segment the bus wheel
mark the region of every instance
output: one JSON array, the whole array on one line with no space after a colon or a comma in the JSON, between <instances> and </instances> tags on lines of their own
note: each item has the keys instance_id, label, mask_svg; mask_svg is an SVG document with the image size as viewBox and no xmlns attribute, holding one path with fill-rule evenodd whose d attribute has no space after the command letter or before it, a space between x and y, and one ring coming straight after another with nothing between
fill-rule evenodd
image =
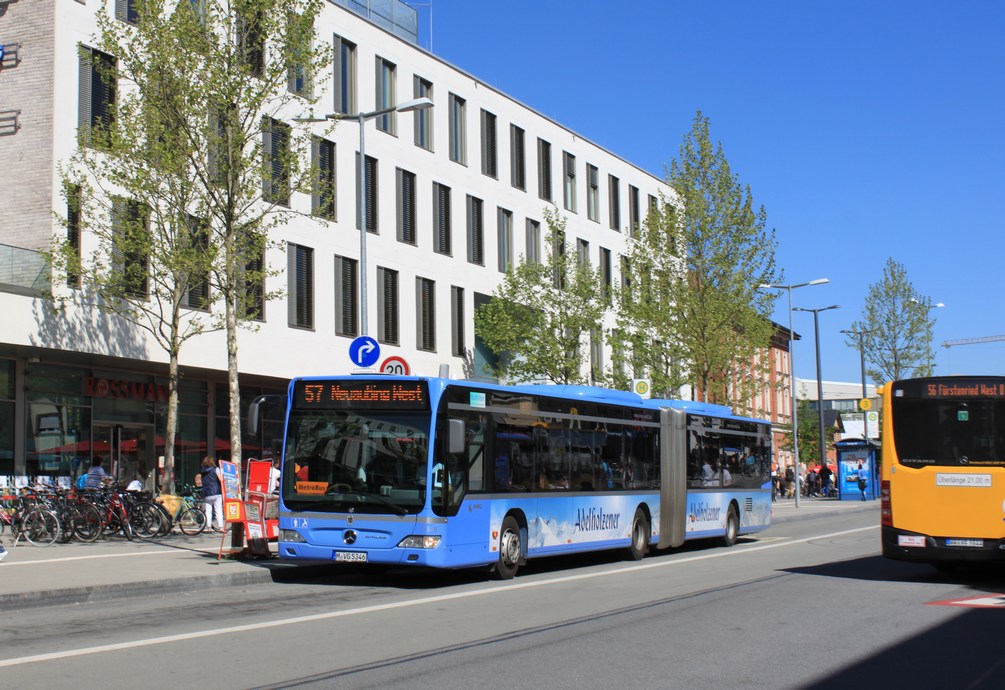
<instances>
[{"instance_id":1,"label":"bus wheel","mask_svg":"<svg viewBox=\"0 0 1005 690\"><path fill-rule=\"evenodd\" d=\"M723 537L724 545L728 547L734 545L737 540L739 528L739 520L735 505L731 504L728 509L726 520L725 532Z\"/></svg>"},{"instance_id":2,"label":"bus wheel","mask_svg":"<svg viewBox=\"0 0 1005 690\"><path fill-rule=\"evenodd\" d=\"M522 556L522 548L519 523L511 516L507 516L502 523L499 542L499 553L498 560L490 571L494 579L503 580L512 579L517 572Z\"/></svg>"},{"instance_id":3,"label":"bus wheel","mask_svg":"<svg viewBox=\"0 0 1005 690\"><path fill-rule=\"evenodd\" d=\"M633 521L631 536L631 544L629 550L629 555L632 560L641 560L647 552L650 533L650 527L644 511L640 507L636 511Z\"/></svg>"}]
</instances>

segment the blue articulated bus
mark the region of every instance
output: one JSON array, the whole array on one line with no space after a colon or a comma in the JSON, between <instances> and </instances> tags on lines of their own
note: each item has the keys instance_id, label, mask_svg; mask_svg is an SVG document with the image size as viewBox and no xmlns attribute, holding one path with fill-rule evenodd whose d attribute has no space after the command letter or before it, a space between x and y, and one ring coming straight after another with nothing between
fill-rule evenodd
<instances>
[{"instance_id":1,"label":"blue articulated bus","mask_svg":"<svg viewBox=\"0 0 1005 690\"><path fill-rule=\"evenodd\" d=\"M631 558L641 559L650 547L669 548L694 538L719 538L731 546L739 535L762 531L770 525L771 430L766 421L736 416L727 407L687 401L645 400L633 393L580 386L535 385L503 386L447 378L355 375L294 379L289 386L279 509L279 556L286 559L464 568L487 566L498 579L510 579L529 558L607 549L624 549Z\"/></svg>"}]
</instances>

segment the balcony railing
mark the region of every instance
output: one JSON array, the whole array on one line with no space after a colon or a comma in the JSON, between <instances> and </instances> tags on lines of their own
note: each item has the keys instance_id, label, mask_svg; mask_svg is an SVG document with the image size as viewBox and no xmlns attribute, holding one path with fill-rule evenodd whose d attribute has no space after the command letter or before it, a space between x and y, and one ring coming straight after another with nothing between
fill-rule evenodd
<instances>
[{"instance_id":1,"label":"balcony railing","mask_svg":"<svg viewBox=\"0 0 1005 690\"><path fill-rule=\"evenodd\" d=\"M47 263L39 252L22 248L0 244L0 291L35 296L39 296L50 288L50 275Z\"/></svg>"},{"instance_id":2,"label":"balcony railing","mask_svg":"<svg viewBox=\"0 0 1005 690\"><path fill-rule=\"evenodd\" d=\"M414 44L418 45L418 24L417 11L398 0L328 0L333 3L347 8L397 36Z\"/></svg>"}]
</instances>

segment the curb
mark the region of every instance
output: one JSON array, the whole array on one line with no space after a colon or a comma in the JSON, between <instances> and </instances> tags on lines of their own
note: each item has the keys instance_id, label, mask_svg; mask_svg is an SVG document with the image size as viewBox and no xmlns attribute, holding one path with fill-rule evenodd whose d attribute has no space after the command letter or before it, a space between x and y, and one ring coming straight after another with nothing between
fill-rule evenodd
<instances>
[{"instance_id":1,"label":"curb","mask_svg":"<svg viewBox=\"0 0 1005 690\"><path fill-rule=\"evenodd\" d=\"M800 520L815 519L823 517L831 517L851 513L858 513L870 510L878 510L878 501L870 501L864 506L831 507L819 509L814 508L809 511L798 510L794 508L787 510L782 514L773 514L771 520L772 525Z\"/></svg>"},{"instance_id":2,"label":"curb","mask_svg":"<svg viewBox=\"0 0 1005 690\"><path fill-rule=\"evenodd\" d=\"M263 584L273 582L273 571L266 569L231 574L184 577L170 579L55 589L0 595L0 609L10 610L22 608L57 606L71 604L90 604L131 597L147 596L152 594L173 593L198 589Z\"/></svg>"}]
</instances>

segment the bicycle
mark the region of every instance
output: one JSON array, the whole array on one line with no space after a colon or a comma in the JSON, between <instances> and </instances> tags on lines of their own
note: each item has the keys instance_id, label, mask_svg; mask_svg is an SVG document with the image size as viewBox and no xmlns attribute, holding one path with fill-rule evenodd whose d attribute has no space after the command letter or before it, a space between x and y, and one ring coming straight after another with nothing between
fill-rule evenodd
<instances>
[{"instance_id":1,"label":"bicycle","mask_svg":"<svg viewBox=\"0 0 1005 690\"><path fill-rule=\"evenodd\" d=\"M194 495L194 490L186 486L179 494L181 500L173 514L161 503L155 503L167 518L166 524L162 526L162 534L166 535L172 531L174 525L177 524L182 533L188 536L195 536L202 533L207 525L205 514Z\"/></svg>"},{"instance_id":2,"label":"bicycle","mask_svg":"<svg viewBox=\"0 0 1005 690\"><path fill-rule=\"evenodd\" d=\"M34 507L22 497L14 496L3 496L0 511L0 537L5 528L9 527L14 538L14 546L23 537L34 546L50 546L60 538L61 530L59 519L55 512L43 507Z\"/></svg>"}]
</instances>

